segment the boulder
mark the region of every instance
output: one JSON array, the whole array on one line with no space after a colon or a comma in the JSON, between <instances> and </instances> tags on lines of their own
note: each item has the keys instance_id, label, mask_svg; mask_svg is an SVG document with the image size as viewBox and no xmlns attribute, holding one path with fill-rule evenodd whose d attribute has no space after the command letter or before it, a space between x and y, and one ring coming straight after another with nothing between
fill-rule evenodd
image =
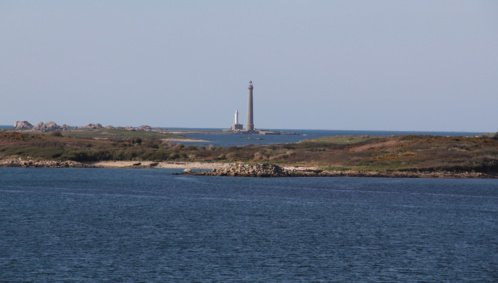
<instances>
[{"instance_id":1,"label":"boulder","mask_svg":"<svg viewBox=\"0 0 498 283\"><path fill-rule=\"evenodd\" d=\"M147 125L142 125L138 127L138 130L141 131L150 131L152 130L151 126Z\"/></svg>"},{"instance_id":2,"label":"boulder","mask_svg":"<svg viewBox=\"0 0 498 283\"><path fill-rule=\"evenodd\" d=\"M40 122L36 124L32 129L32 131L42 131L43 127L44 127L44 123L42 122Z\"/></svg>"},{"instance_id":3,"label":"boulder","mask_svg":"<svg viewBox=\"0 0 498 283\"><path fill-rule=\"evenodd\" d=\"M91 123L86 125L82 128L87 129L101 129L104 127L99 123L94 123L96 124Z\"/></svg>"},{"instance_id":4,"label":"boulder","mask_svg":"<svg viewBox=\"0 0 498 283\"><path fill-rule=\"evenodd\" d=\"M184 170L181 174L190 175L224 176L245 177L303 177L322 176L326 176L322 170L307 168L299 169L301 170L283 168L274 164L267 163L263 164L253 164L238 163L234 164L231 164L225 167L216 169L209 171L191 172L193 171Z\"/></svg>"},{"instance_id":5,"label":"boulder","mask_svg":"<svg viewBox=\"0 0 498 283\"><path fill-rule=\"evenodd\" d=\"M28 130L33 128L33 125L31 124L27 121L16 121L13 128L16 130Z\"/></svg>"},{"instance_id":6,"label":"boulder","mask_svg":"<svg viewBox=\"0 0 498 283\"><path fill-rule=\"evenodd\" d=\"M31 131L36 132L47 132L51 131L62 130L62 127L61 127L54 122L52 121L51 121L47 123L40 122L34 126L31 130Z\"/></svg>"},{"instance_id":7,"label":"boulder","mask_svg":"<svg viewBox=\"0 0 498 283\"><path fill-rule=\"evenodd\" d=\"M293 175L286 170L276 165L272 164L244 164L240 163L238 164L233 164L227 167L211 171L200 172L198 173L204 175L225 176L229 176L252 177L284 177ZM184 170L183 174L194 174L193 172L185 171Z\"/></svg>"},{"instance_id":8,"label":"boulder","mask_svg":"<svg viewBox=\"0 0 498 283\"><path fill-rule=\"evenodd\" d=\"M106 125L105 128L106 129L115 129L114 126L110 125Z\"/></svg>"}]
</instances>

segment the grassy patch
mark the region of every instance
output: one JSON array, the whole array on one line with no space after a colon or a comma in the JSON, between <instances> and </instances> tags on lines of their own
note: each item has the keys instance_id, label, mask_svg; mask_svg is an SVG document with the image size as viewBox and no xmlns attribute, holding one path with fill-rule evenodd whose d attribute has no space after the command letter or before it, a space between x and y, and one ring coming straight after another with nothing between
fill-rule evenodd
<instances>
[{"instance_id":1,"label":"grassy patch","mask_svg":"<svg viewBox=\"0 0 498 283\"><path fill-rule=\"evenodd\" d=\"M153 132L129 131L100 129L102 130L80 131L84 138L79 138L46 134L34 134L6 133L0 134L0 158L19 157L30 159L92 161L110 160L147 161L171 161L232 162L236 161L302 165L307 166L317 165L321 168L329 170L416 170L420 168L435 168L439 169L452 168L498 171L498 140L487 138L444 137L434 136L400 136L380 137L358 136L339 136L315 139L294 144L281 144L266 146L233 146L228 148L209 146L186 146L169 142L161 142L168 134ZM101 138L93 139L100 132ZM71 132L63 132L64 135ZM104 138L106 134L110 138Z\"/></svg>"},{"instance_id":2,"label":"grassy patch","mask_svg":"<svg viewBox=\"0 0 498 283\"><path fill-rule=\"evenodd\" d=\"M367 136L369 135L363 136L347 135L343 135L341 136L323 137L311 139L306 139L299 142L302 143L316 143L321 144L319 143L326 144L342 144L340 145L353 144L362 143L376 139L380 138L376 136Z\"/></svg>"},{"instance_id":3,"label":"grassy patch","mask_svg":"<svg viewBox=\"0 0 498 283\"><path fill-rule=\"evenodd\" d=\"M41 147L25 146L10 146L8 147L3 147L0 151L0 158L13 157L13 156L18 157L22 157L28 159L32 158L36 159L45 160L50 160L57 159L64 154L64 150L51 147L45 147L39 148Z\"/></svg>"},{"instance_id":4,"label":"grassy patch","mask_svg":"<svg viewBox=\"0 0 498 283\"><path fill-rule=\"evenodd\" d=\"M186 137L182 135L177 135L152 131L136 131L112 129L96 129L94 130L75 130L62 132L62 135L66 137L81 138L89 138L112 139L139 138L156 138L161 139L172 138L185 139Z\"/></svg>"},{"instance_id":5,"label":"grassy patch","mask_svg":"<svg viewBox=\"0 0 498 283\"><path fill-rule=\"evenodd\" d=\"M337 166L327 166L323 167L319 167L324 170L337 171L343 171L352 170L352 168L351 167Z\"/></svg>"}]
</instances>

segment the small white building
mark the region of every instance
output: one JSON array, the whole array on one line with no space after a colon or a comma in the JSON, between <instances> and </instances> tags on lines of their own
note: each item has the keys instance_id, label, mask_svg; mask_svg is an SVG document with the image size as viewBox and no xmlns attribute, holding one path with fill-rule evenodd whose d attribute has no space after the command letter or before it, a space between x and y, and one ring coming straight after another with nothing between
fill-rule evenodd
<instances>
[{"instance_id":1,"label":"small white building","mask_svg":"<svg viewBox=\"0 0 498 283\"><path fill-rule=\"evenodd\" d=\"M235 112L235 119L234 123L231 127L232 132L233 131L236 131L243 130L243 126L244 125L240 124L239 123L238 115L239 113L237 109Z\"/></svg>"}]
</instances>

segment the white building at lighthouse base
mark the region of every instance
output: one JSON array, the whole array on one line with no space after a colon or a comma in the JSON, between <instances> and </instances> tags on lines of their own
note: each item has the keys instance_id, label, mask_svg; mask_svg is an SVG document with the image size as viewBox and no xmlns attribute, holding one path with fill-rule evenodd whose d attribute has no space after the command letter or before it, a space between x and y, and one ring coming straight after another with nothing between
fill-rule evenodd
<instances>
[{"instance_id":1,"label":"white building at lighthouse base","mask_svg":"<svg viewBox=\"0 0 498 283\"><path fill-rule=\"evenodd\" d=\"M239 113L237 109L235 112L235 119L234 124L231 126L230 130L234 131L238 131L243 130L243 126L244 125L240 124L239 123L238 115Z\"/></svg>"}]
</instances>

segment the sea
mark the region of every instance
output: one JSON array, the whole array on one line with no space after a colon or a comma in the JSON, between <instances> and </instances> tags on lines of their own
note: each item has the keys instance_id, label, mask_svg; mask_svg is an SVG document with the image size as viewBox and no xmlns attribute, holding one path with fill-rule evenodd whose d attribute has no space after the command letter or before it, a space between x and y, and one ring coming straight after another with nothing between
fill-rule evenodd
<instances>
[{"instance_id":1,"label":"sea","mask_svg":"<svg viewBox=\"0 0 498 283\"><path fill-rule=\"evenodd\" d=\"M203 141L201 142L180 142L191 145L211 145L224 147L250 145L267 145L283 143L295 143L305 139L343 135L361 135L379 136L402 135L425 135L448 136L474 136L482 134L484 132L452 132L430 131L383 131L361 130L320 130L298 129L265 129L271 131L278 131L293 134L289 135L253 135L239 134L235 135L229 134L219 134L224 129L218 128L205 129L199 128L166 128L173 131L177 130L190 131L214 131L214 133L187 133L186 136L190 138Z\"/></svg>"},{"instance_id":2,"label":"sea","mask_svg":"<svg viewBox=\"0 0 498 283\"><path fill-rule=\"evenodd\" d=\"M152 169L0 168L0 282L414 282L498 282L498 181L491 179L422 179L321 177L317 178L245 178L174 175L182 170ZM211 134L186 134L190 137L207 141L192 144L224 146L294 142L307 138L348 134L365 135L426 134L446 136L473 136L481 133L298 130L285 130L299 135L261 136L262 140L246 139L254 136Z\"/></svg>"},{"instance_id":3,"label":"sea","mask_svg":"<svg viewBox=\"0 0 498 283\"><path fill-rule=\"evenodd\" d=\"M152 169L0 168L0 282L498 282L498 181L490 179L421 179L320 177L314 178L246 178L174 175L182 170Z\"/></svg>"}]
</instances>

